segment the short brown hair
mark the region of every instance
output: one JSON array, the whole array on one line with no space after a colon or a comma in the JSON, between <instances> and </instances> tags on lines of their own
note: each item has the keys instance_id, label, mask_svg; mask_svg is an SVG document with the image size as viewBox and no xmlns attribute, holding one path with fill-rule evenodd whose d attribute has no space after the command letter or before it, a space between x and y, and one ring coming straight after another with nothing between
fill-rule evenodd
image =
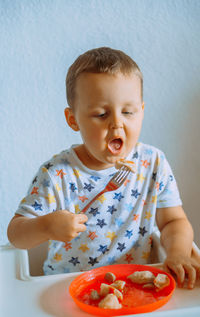
<instances>
[{"instance_id":1,"label":"short brown hair","mask_svg":"<svg viewBox=\"0 0 200 317\"><path fill-rule=\"evenodd\" d=\"M101 48L96 48L88 51L78 57L70 67L67 74L66 79L66 93L68 105L72 108L74 103L75 95L75 91L76 81L79 75L85 72L90 73L107 73L113 75L119 72L123 73L124 75L128 75L133 73L139 77L141 81L141 93L143 96L143 76L137 64L133 60L133 59L120 50L112 49L108 47L99 47Z\"/></svg>"}]
</instances>

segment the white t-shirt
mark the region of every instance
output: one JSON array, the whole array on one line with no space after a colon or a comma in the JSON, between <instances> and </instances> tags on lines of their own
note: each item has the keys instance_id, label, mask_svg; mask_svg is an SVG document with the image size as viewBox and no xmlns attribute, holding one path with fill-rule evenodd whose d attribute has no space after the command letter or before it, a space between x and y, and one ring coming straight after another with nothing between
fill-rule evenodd
<instances>
[{"instance_id":1,"label":"white t-shirt","mask_svg":"<svg viewBox=\"0 0 200 317\"><path fill-rule=\"evenodd\" d=\"M177 206L182 204L174 177L170 167L163 153L154 147L139 142L126 159L134 161L136 168L136 173L130 173L124 184L117 190L105 193L96 200L86 212L88 219L86 224L87 230L71 241L65 243L57 241L49 241L49 249L48 256L44 264L44 274L51 274L89 270L104 265L120 263L130 263L147 264L149 260L153 228L154 229L156 208ZM41 166L30 187L27 195L21 202L15 213L30 217L34 217L65 209L73 213L79 213L93 197L103 189L117 170L113 167L98 171L87 168L78 158L72 147L60 153Z\"/></svg>"}]
</instances>

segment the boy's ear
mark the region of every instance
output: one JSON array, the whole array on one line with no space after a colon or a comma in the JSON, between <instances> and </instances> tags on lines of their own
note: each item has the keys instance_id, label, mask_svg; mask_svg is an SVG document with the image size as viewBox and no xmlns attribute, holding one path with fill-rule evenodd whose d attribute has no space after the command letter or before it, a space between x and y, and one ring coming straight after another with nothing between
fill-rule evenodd
<instances>
[{"instance_id":1,"label":"boy's ear","mask_svg":"<svg viewBox=\"0 0 200 317\"><path fill-rule=\"evenodd\" d=\"M77 122L76 122L74 114L71 108L67 107L64 111L66 120L69 126L75 131L79 131L79 128Z\"/></svg>"}]
</instances>

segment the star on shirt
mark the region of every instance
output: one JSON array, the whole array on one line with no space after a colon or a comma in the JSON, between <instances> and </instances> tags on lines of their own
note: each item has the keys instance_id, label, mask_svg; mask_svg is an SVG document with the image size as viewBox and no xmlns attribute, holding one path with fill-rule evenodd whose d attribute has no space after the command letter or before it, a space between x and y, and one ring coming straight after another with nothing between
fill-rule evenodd
<instances>
[{"instance_id":1,"label":"star on shirt","mask_svg":"<svg viewBox=\"0 0 200 317\"><path fill-rule=\"evenodd\" d=\"M99 245L99 249L96 251L99 251L103 253L104 254L108 251L110 250L107 248L107 245L103 246L104 245Z\"/></svg>"},{"instance_id":2,"label":"star on shirt","mask_svg":"<svg viewBox=\"0 0 200 317\"><path fill-rule=\"evenodd\" d=\"M84 185L84 189L88 190L90 193L93 188L94 190L94 185L93 187L90 183L86 184L88 183L84 183L85 187Z\"/></svg>"},{"instance_id":3,"label":"star on shirt","mask_svg":"<svg viewBox=\"0 0 200 317\"><path fill-rule=\"evenodd\" d=\"M59 176L62 180L63 178L63 176L67 174L61 169L59 170L56 169L56 173L58 173L54 176Z\"/></svg>"},{"instance_id":4,"label":"star on shirt","mask_svg":"<svg viewBox=\"0 0 200 317\"><path fill-rule=\"evenodd\" d=\"M132 234L133 230L128 231L130 230L126 230L125 238L126 237L128 237L130 239L133 234L133 232Z\"/></svg>"},{"instance_id":5,"label":"star on shirt","mask_svg":"<svg viewBox=\"0 0 200 317\"><path fill-rule=\"evenodd\" d=\"M102 229L103 227L104 226L108 224L106 224L104 219L97 219L97 221L96 225L99 225Z\"/></svg>"},{"instance_id":6,"label":"star on shirt","mask_svg":"<svg viewBox=\"0 0 200 317\"><path fill-rule=\"evenodd\" d=\"M44 166L48 171L49 169L50 168L54 165L52 164L50 162L44 165Z\"/></svg>"},{"instance_id":7,"label":"star on shirt","mask_svg":"<svg viewBox=\"0 0 200 317\"><path fill-rule=\"evenodd\" d=\"M97 257L94 258L90 257L89 258L88 264L91 264L93 266L98 263L100 262L97 261Z\"/></svg>"},{"instance_id":8,"label":"star on shirt","mask_svg":"<svg viewBox=\"0 0 200 317\"><path fill-rule=\"evenodd\" d=\"M88 199L85 195L83 196L78 196L78 199L82 201L84 204L85 200L89 200Z\"/></svg>"},{"instance_id":9,"label":"star on shirt","mask_svg":"<svg viewBox=\"0 0 200 317\"><path fill-rule=\"evenodd\" d=\"M81 175L80 173L79 170L75 169L74 170L73 168L73 173L78 179Z\"/></svg>"},{"instance_id":10,"label":"star on shirt","mask_svg":"<svg viewBox=\"0 0 200 317\"><path fill-rule=\"evenodd\" d=\"M92 175L90 178L97 182L99 179L102 179L98 176Z\"/></svg>"},{"instance_id":11,"label":"star on shirt","mask_svg":"<svg viewBox=\"0 0 200 317\"><path fill-rule=\"evenodd\" d=\"M139 227L139 232L137 232L143 236L148 232L145 227L146 226L142 227Z\"/></svg>"},{"instance_id":12,"label":"star on shirt","mask_svg":"<svg viewBox=\"0 0 200 317\"><path fill-rule=\"evenodd\" d=\"M91 239L92 240L93 240L97 237L99 236L95 234L97 233L95 231L93 232L89 231L89 235L87 237Z\"/></svg>"},{"instance_id":13,"label":"star on shirt","mask_svg":"<svg viewBox=\"0 0 200 317\"><path fill-rule=\"evenodd\" d=\"M133 158L137 159L139 157L138 152L136 152L134 153L132 158L135 159Z\"/></svg>"},{"instance_id":14,"label":"star on shirt","mask_svg":"<svg viewBox=\"0 0 200 317\"><path fill-rule=\"evenodd\" d=\"M135 190L131 190L132 192L131 196L135 197L137 199L139 195L141 195L141 193L139 193L137 189Z\"/></svg>"},{"instance_id":15,"label":"star on shirt","mask_svg":"<svg viewBox=\"0 0 200 317\"><path fill-rule=\"evenodd\" d=\"M120 227L124 224L123 220L119 218L120 219L115 219L115 222L118 227Z\"/></svg>"},{"instance_id":16,"label":"star on shirt","mask_svg":"<svg viewBox=\"0 0 200 317\"><path fill-rule=\"evenodd\" d=\"M40 188L36 187L33 187L32 192L31 190L31 195L36 194L37 196L38 192L38 189Z\"/></svg>"},{"instance_id":17,"label":"star on shirt","mask_svg":"<svg viewBox=\"0 0 200 317\"><path fill-rule=\"evenodd\" d=\"M83 252L85 252L90 249L88 247L87 244L87 243L83 244L80 244L82 245L78 248Z\"/></svg>"},{"instance_id":18,"label":"star on shirt","mask_svg":"<svg viewBox=\"0 0 200 317\"><path fill-rule=\"evenodd\" d=\"M49 204L54 203L56 202L55 197L55 196L49 193L46 197L45 197Z\"/></svg>"},{"instance_id":19,"label":"star on shirt","mask_svg":"<svg viewBox=\"0 0 200 317\"><path fill-rule=\"evenodd\" d=\"M114 193L114 195L115 195L113 199L118 199L116 200L121 201L122 197L123 198L125 197L120 193L122 192L118 193Z\"/></svg>"},{"instance_id":20,"label":"star on shirt","mask_svg":"<svg viewBox=\"0 0 200 317\"><path fill-rule=\"evenodd\" d=\"M125 245L125 243L119 243L118 241L118 245L117 249L121 250L119 251L121 252L126 248Z\"/></svg>"},{"instance_id":21,"label":"star on shirt","mask_svg":"<svg viewBox=\"0 0 200 317\"><path fill-rule=\"evenodd\" d=\"M157 173L155 171L152 175L152 178L155 182L156 180Z\"/></svg>"},{"instance_id":22,"label":"star on shirt","mask_svg":"<svg viewBox=\"0 0 200 317\"><path fill-rule=\"evenodd\" d=\"M144 219L151 220L149 219L153 216L152 215L150 211L147 211L146 210L145 215Z\"/></svg>"},{"instance_id":23,"label":"star on shirt","mask_svg":"<svg viewBox=\"0 0 200 317\"><path fill-rule=\"evenodd\" d=\"M75 266L79 263L80 264L79 260L78 262L78 257L72 257L71 260L67 261L71 263Z\"/></svg>"},{"instance_id":24,"label":"star on shirt","mask_svg":"<svg viewBox=\"0 0 200 317\"><path fill-rule=\"evenodd\" d=\"M77 188L75 184L76 183L69 183L70 187L70 189L73 193L76 189L77 191Z\"/></svg>"},{"instance_id":25,"label":"star on shirt","mask_svg":"<svg viewBox=\"0 0 200 317\"><path fill-rule=\"evenodd\" d=\"M131 254L126 254L125 257L125 261L129 263L134 260L133 259L133 258Z\"/></svg>"},{"instance_id":26,"label":"star on shirt","mask_svg":"<svg viewBox=\"0 0 200 317\"><path fill-rule=\"evenodd\" d=\"M145 180L146 176L145 178L142 173L141 174L137 174L137 181L141 181Z\"/></svg>"},{"instance_id":27,"label":"star on shirt","mask_svg":"<svg viewBox=\"0 0 200 317\"><path fill-rule=\"evenodd\" d=\"M91 208L89 212L91 214L95 217L97 214L100 214L100 211L99 213L98 208Z\"/></svg>"},{"instance_id":28,"label":"star on shirt","mask_svg":"<svg viewBox=\"0 0 200 317\"><path fill-rule=\"evenodd\" d=\"M34 207L35 210L41 210L42 212L42 204L40 204L35 201L35 203L31 206Z\"/></svg>"},{"instance_id":29,"label":"star on shirt","mask_svg":"<svg viewBox=\"0 0 200 317\"><path fill-rule=\"evenodd\" d=\"M107 199L105 198L104 194L103 194L96 199L102 203Z\"/></svg>"},{"instance_id":30,"label":"star on shirt","mask_svg":"<svg viewBox=\"0 0 200 317\"><path fill-rule=\"evenodd\" d=\"M106 237L107 238L111 240L111 241L118 236L114 233L116 232L109 232L105 235Z\"/></svg>"},{"instance_id":31,"label":"star on shirt","mask_svg":"<svg viewBox=\"0 0 200 317\"><path fill-rule=\"evenodd\" d=\"M114 207L114 205L111 206L108 206L107 212L110 212L111 214L111 215L116 211L118 210Z\"/></svg>"}]
</instances>

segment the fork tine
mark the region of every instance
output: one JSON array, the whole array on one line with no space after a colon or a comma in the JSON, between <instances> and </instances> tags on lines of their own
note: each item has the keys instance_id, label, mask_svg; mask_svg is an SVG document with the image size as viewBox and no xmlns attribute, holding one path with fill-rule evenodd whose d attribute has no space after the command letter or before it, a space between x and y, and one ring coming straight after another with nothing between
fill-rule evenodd
<instances>
[{"instance_id":1,"label":"fork tine","mask_svg":"<svg viewBox=\"0 0 200 317\"><path fill-rule=\"evenodd\" d=\"M119 174L115 175L115 178L114 176L113 181L117 182L119 184L123 183L125 179L126 179L130 172L130 169L124 166L120 169Z\"/></svg>"}]
</instances>

